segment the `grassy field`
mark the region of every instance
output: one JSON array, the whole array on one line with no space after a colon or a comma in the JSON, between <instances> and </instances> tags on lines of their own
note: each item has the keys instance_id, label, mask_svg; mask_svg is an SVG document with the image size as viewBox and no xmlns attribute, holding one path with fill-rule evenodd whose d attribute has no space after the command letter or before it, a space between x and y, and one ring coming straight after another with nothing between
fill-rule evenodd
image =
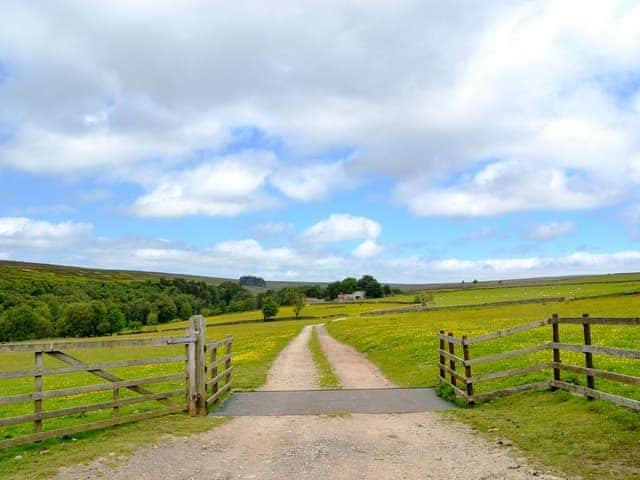
<instances>
[{"instance_id":1,"label":"grassy field","mask_svg":"<svg viewBox=\"0 0 640 480\"><path fill-rule=\"evenodd\" d=\"M463 409L450 415L469 422L483 431L498 428L493 434L511 438L522 450L541 462L570 474L579 474L587 478L637 478L640 471L640 414L599 401L590 402L561 392L541 392L514 396L480 405L472 409ZM640 296L625 296L536 304L517 305L385 315L378 317L354 317L344 321L326 324L332 335L364 352L395 383L406 386L421 386L436 385L438 376L438 360L436 332L440 330L473 336L548 317L554 312L564 316L578 316L586 312L594 316L636 316L640 309ZM552 340L550 326L471 346L472 358ZM637 349L640 344L640 328L593 326L593 344ZM472 369L475 374L530 364L532 360L550 362L550 351L542 352ZM488 382L476 386L479 392L550 378L549 370ZM595 367L640 376L640 362L596 355ZM597 379L598 388L640 400L640 389ZM581 327L561 325L561 341L569 343L582 341ZM583 355L562 352L564 362L583 366ZM584 377L563 374L565 379L584 385Z\"/></svg>"},{"instance_id":2,"label":"grassy field","mask_svg":"<svg viewBox=\"0 0 640 480\"><path fill-rule=\"evenodd\" d=\"M129 425L75 435L75 439L49 440L37 444L0 450L0 479L35 478L45 478L55 473L58 467L68 464L80 463L114 452L114 458L131 451L137 446L159 440L163 434L185 435L209 429L222 422L208 417L190 418L184 415L173 415ZM254 389L264 383L268 369L276 355L304 325L305 321L285 321L260 324L219 326L207 328L209 340L223 338L227 335L234 335L234 389ZM91 359L95 362L179 354L182 347L160 347L162 348L80 350L69 353L81 359ZM159 365L114 369L109 371L126 379L154 376L184 371L184 364L165 364ZM91 374L73 374L44 377L45 390L88 384L100 383L100 379ZM44 431L107 418L111 412L103 411L44 421ZM1 371L33 368L33 354L2 354ZM34 379L0 381L1 395L12 395L32 391ZM32 412L33 403L0 406L0 417L9 417ZM74 397L73 405L110 400L110 392L83 395ZM32 431L32 425L5 427L0 430L0 437L7 438ZM149 402L120 408L122 414L158 408L158 403ZM55 399L43 401L43 410L70 406L69 399ZM153 392L181 388L182 382L149 386ZM53 359L45 359L45 367L60 366L60 362ZM122 388L122 398L128 396Z\"/></svg>"}]
</instances>

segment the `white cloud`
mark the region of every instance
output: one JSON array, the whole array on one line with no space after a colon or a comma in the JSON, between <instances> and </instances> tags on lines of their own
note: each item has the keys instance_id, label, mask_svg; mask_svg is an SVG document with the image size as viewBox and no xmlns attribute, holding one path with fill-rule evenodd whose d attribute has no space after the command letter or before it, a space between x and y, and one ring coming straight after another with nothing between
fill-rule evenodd
<instances>
[{"instance_id":1,"label":"white cloud","mask_svg":"<svg viewBox=\"0 0 640 480\"><path fill-rule=\"evenodd\" d=\"M132 211L139 216L164 217L179 217L187 215L233 216L243 212L273 207L276 202L262 190L265 184L265 180L275 160L271 154L266 153L244 152L244 153L204 163L194 168L176 172L162 177L150 192L137 199L132 207Z\"/></svg>"},{"instance_id":2,"label":"white cloud","mask_svg":"<svg viewBox=\"0 0 640 480\"><path fill-rule=\"evenodd\" d=\"M68 221L57 223L35 220L24 217L0 217L0 246L7 247L47 249L68 247L72 242L76 241L88 233L92 230L92 225L87 223L79 223Z\"/></svg>"},{"instance_id":3,"label":"white cloud","mask_svg":"<svg viewBox=\"0 0 640 480\"><path fill-rule=\"evenodd\" d=\"M263 248L255 239L246 239L245 240L221 242L214 247L214 251L221 254L230 255L236 258L248 259L257 262L263 262L267 264L271 262L287 262L294 264L298 261L298 256L295 252L288 248L282 247L267 249Z\"/></svg>"},{"instance_id":4,"label":"white cloud","mask_svg":"<svg viewBox=\"0 0 640 480\"><path fill-rule=\"evenodd\" d=\"M325 164L321 163L308 165L283 165L279 171L274 174L270 180L272 184L289 197L298 200L307 201L324 199L327 195L330 189L342 186L346 186L353 183L349 173L345 170L343 162L338 162L333 164Z\"/></svg>"},{"instance_id":5,"label":"white cloud","mask_svg":"<svg viewBox=\"0 0 640 480\"><path fill-rule=\"evenodd\" d=\"M374 257L380 254L384 251L384 247L380 245L374 240L368 239L359 244L353 251L352 254L354 257L361 258L369 258Z\"/></svg>"},{"instance_id":6,"label":"white cloud","mask_svg":"<svg viewBox=\"0 0 640 480\"><path fill-rule=\"evenodd\" d=\"M378 237L382 230L380 224L368 218L364 217L353 216L348 214L332 214L328 218L317 223L305 230L302 235L303 239L308 241L325 243L330 242L338 242L357 239L374 239Z\"/></svg>"},{"instance_id":7,"label":"white cloud","mask_svg":"<svg viewBox=\"0 0 640 480\"><path fill-rule=\"evenodd\" d=\"M562 170L555 168L544 168L530 162L518 161L502 161L489 164L477 173L466 178L456 185L446 188L426 188L420 181L409 181L400 185L396 192L397 199L408 204L411 210L418 215L463 216L488 216L519 211L550 209L587 209L613 202L620 198L615 190L607 189L605 184L596 189L592 184L583 182L579 175L571 176Z\"/></svg>"},{"instance_id":8,"label":"white cloud","mask_svg":"<svg viewBox=\"0 0 640 480\"><path fill-rule=\"evenodd\" d=\"M237 127L254 126L279 140L295 160L295 169L276 166L269 181L289 198L304 201L324 199L332 188L348 186L343 179L381 174L396 184L396 198L417 215L480 216L530 210L589 209L627 199L640 182L640 94L632 88L640 59L640 5L622 0L602 2L479 2L462 5L451 1L434 5L409 0L398 2L315 2L302 7L295 2L279 2L276 22L263 2L231 3L110 2L97 5L75 2L55 6L8 1L1 6L0 56L9 68L0 89L0 125L11 133L0 145L0 166L56 175L79 175L95 172L148 186L148 179L174 173L201 150L217 150L228 143ZM209 209L178 194L176 211L226 215L253 209L217 201ZM316 158L335 149L349 151L347 159L320 166ZM166 184L141 209L160 215L159 196L175 194ZM496 159L494 165L481 167L486 159Z\"/></svg>"},{"instance_id":9,"label":"white cloud","mask_svg":"<svg viewBox=\"0 0 640 480\"><path fill-rule=\"evenodd\" d=\"M633 2L478 2L462 6L454 2L432 5L410 0L389 4L378 2L279 3L276 22L262 2L214 4L194 1L186 4L125 2L93 5L77 2L55 7L7 1L1 6L0 56L10 68L0 90L0 125L10 126L10 138L0 145L0 165L36 172L73 174L96 170L144 183L146 177L166 174L195 152L224 146L237 126L254 126L283 141L296 159L310 159L337 147L353 151L343 168L349 174L388 174L399 186L398 199L418 215L492 215L521 210L594 208L627 196L638 183L640 94L620 92L640 62L640 6ZM273 183L289 197L304 201L321 199L342 180L340 175L323 176L317 161L298 160L299 170L294 173L279 169ZM494 191L472 181L442 185L454 175L472 172L487 158L533 165L536 171L527 189L503 172L496 178ZM213 211L226 212L234 209L223 205Z\"/></svg>"},{"instance_id":10,"label":"white cloud","mask_svg":"<svg viewBox=\"0 0 640 480\"><path fill-rule=\"evenodd\" d=\"M560 237L569 235L575 232L577 228L576 224L573 222L568 221L564 222L553 222L544 224L540 224L529 227L524 233L524 237L528 240L537 241L543 241L541 242L552 240Z\"/></svg>"}]
</instances>

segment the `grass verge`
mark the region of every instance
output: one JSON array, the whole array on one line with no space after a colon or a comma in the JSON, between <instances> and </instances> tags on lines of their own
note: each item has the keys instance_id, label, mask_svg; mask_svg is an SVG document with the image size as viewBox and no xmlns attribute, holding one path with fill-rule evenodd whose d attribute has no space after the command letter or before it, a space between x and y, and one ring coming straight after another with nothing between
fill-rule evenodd
<instances>
[{"instance_id":1,"label":"grass verge","mask_svg":"<svg viewBox=\"0 0 640 480\"><path fill-rule=\"evenodd\" d=\"M511 439L521 450L536 463L551 467L565 474L591 479L613 478L623 480L640 479L640 415L608 403L596 400L591 402L562 391L541 391L532 393L515 395L486 403L474 408L461 409L444 413L447 417L468 422L493 441L501 436Z\"/></svg>"},{"instance_id":2,"label":"grass verge","mask_svg":"<svg viewBox=\"0 0 640 480\"><path fill-rule=\"evenodd\" d=\"M317 331L315 327L313 327L312 334L309 343L309 347L312 353L313 358L320 375L319 380L320 387L334 389L341 388L341 385L331 365L325 355L321 347L318 337Z\"/></svg>"}]
</instances>

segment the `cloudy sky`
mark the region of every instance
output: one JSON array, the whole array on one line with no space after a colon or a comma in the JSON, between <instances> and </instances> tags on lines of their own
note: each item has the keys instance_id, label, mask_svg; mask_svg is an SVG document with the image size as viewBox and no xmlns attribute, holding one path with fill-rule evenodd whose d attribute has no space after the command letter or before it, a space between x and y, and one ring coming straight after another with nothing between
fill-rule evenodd
<instances>
[{"instance_id":1,"label":"cloudy sky","mask_svg":"<svg viewBox=\"0 0 640 480\"><path fill-rule=\"evenodd\" d=\"M113 268L140 269L234 277L254 273L270 279L325 280L369 273L389 282L432 282L640 270L640 5L635 1L389 1L367 0L191 2L159 1L3 1L0 5L0 258Z\"/></svg>"}]
</instances>

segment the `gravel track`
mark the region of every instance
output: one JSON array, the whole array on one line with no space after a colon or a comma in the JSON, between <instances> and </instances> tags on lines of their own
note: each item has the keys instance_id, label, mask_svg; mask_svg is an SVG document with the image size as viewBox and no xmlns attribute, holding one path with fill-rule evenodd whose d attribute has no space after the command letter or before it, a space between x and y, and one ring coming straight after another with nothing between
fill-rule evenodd
<instances>
[{"instance_id":1,"label":"gravel track","mask_svg":"<svg viewBox=\"0 0 640 480\"><path fill-rule=\"evenodd\" d=\"M376 479L380 478L486 480L557 479L539 471L516 457L511 447L496 447L479 438L467 426L442 421L436 413L427 412L419 414L322 416L240 417L224 425L205 433L185 438L166 437L158 440L157 444L141 448L132 457L120 459L121 464L111 469L105 463L114 459L98 459L89 465L61 469L56 478L62 480L109 478L114 479L169 480L292 479ZM272 367L263 390L316 388L317 374L310 354L305 353L311 329L306 327L283 351ZM355 388L392 386L362 355L334 341L322 327L319 332L323 347L341 380ZM300 362L294 367L290 362Z\"/></svg>"},{"instance_id":2,"label":"gravel track","mask_svg":"<svg viewBox=\"0 0 640 480\"><path fill-rule=\"evenodd\" d=\"M317 369L314 362L312 354L308 346L311 337L313 326L305 326L299 335L297 336L283 349L274 362L268 373L266 383L259 389L266 391L298 390L319 389Z\"/></svg>"},{"instance_id":3,"label":"gravel track","mask_svg":"<svg viewBox=\"0 0 640 480\"><path fill-rule=\"evenodd\" d=\"M318 335L319 342L325 355L331 364L335 373L341 384L342 388L348 389L367 388L391 388L395 386L388 381L376 366L369 362L365 355L357 351L352 347L339 342L330 336L324 325L320 324L315 327Z\"/></svg>"}]
</instances>

